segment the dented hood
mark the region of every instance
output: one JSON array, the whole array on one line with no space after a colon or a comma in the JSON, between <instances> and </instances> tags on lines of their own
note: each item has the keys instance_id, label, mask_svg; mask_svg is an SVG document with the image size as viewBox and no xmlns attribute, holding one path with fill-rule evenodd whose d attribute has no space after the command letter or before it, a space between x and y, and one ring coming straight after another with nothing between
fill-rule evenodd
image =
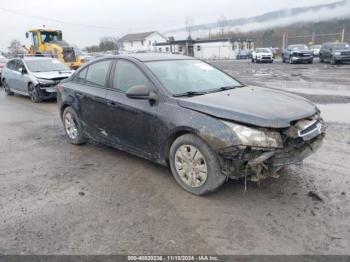
<instances>
[{"instance_id":1,"label":"dented hood","mask_svg":"<svg viewBox=\"0 0 350 262\"><path fill-rule=\"evenodd\" d=\"M51 79L63 78L67 78L74 72L70 70L66 70L68 71L59 71L41 72L33 72L32 74L36 77L42 79L46 79L50 80Z\"/></svg>"},{"instance_id":2,"label":"dented hood","mask_svg":"<svg viewBox=\"0 0 350 262\"><path fill-rule=\"evenodd\" d=\"M290 127L290 122L311 116L317 112L316 106L306 99L292 94L266 88L246 86L242 88L238 88L226 91L191 97L184 97L178 98L178 104L182 107L190 109L210 115L215 117L233 121L261 127L282 128Z\"/></svg>"}]
</instances>

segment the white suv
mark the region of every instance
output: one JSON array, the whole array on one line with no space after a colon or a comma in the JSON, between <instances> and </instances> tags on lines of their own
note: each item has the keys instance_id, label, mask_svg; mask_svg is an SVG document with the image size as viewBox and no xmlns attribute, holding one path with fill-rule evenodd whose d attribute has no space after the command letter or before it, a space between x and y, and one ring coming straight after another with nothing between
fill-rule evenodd
<instances>
[{"instance_id":1,"label":"white suv","mask_svg":"<svg viewBox=\"0 0 350 262\"><path fill-rule=\"evenodd\" d=\"M272 63L273 61L273 54L271 50L267 48L258 48L254 50L252 54L252 62L267 62Z\"/></svg>"}]
</instances>

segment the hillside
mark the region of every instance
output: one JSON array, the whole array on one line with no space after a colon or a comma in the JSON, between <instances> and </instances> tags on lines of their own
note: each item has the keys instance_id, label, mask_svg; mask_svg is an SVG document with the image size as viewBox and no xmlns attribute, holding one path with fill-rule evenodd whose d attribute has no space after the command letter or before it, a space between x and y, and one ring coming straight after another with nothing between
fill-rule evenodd
<instances>
[{"instance_id":1,"label":"hillside","mask_svg":"<svg viewBox=\"0 0 350 262\"><path fill-rule=\"evenodd\" d=\"M327 4L298 8L280 10L249 18L233 19L219 22L197 25L191 27L191 34L193 38L204 38L221 36L225 36L238 35L251 35L255 37L261 35L267 39L269 35L276 40L271 40L273 43L280 42L277 38L276 32L282 33L277 36L282 39L282 35L284 31L294 34L302 34L321 33L340 32L343 27L348 28L350 16L350 0L345 0ZM186 37L188 33L185 28L180 28L164 32L168 36L175 36L177 39ZM350 33L349 28L347 31Z\"/></svg>"}]
</instances>

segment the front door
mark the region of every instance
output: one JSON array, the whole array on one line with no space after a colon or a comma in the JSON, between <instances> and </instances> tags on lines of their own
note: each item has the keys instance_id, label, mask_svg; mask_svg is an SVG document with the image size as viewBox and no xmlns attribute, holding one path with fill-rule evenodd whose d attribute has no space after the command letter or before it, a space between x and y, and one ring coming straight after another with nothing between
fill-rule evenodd
<instances>
[{"instance_id":1,"label":"front door","mask_svg":"<svg viewBox=\"0 0 350 262\"><path fill-rule=\"evenodd\" d=\"M151 82L137 65L129 61L119 59L116 64L111 75L111 89L107 91L107 96L108 110L106 111L108 115L108 130L110 142L117 146L125 148L136 153L146 154L146 157L151 156L154 152L155 141L158 134L157 122L158 124L157 112L158 108L157 104L148 100L131 99L127 97L125 93L130 87L138 85L143 85L154 88Z\"/></svg>"}]
</instances>

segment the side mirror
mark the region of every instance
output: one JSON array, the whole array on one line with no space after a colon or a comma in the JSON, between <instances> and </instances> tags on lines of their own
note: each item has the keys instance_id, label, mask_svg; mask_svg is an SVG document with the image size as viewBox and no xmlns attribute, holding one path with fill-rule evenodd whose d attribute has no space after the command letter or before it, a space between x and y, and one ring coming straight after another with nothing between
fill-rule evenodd
<instances>
[{"instance_id":1,"label":"side mirror","mask_svg":"<svg viewBox=\"0 0 350 262\"><path fill-rule=\"evenodd\" d=\"M152 100L157 100L157 95L148 87L144 85L135 85L137 86L133 86L127 90L126 95L128 98L135 99L142 99L147 100L145 99Z\"/></svg>"},{"instance_id":2,"label":"side mirror","mask_svg":"<svg viewBox=\"0 0 350 262\"><path fill-rule=\"evenodd\" d=\"M25 69L21 67L17 70L22 74L25 74Z\"/></svg>"},{"instance_id":3,"label":"side mirror","mask_svg":"<svg viewBox=\"0 0 350 262\"><path fill-rule=\"evenodd\" d=\"M25 35L27 39L28 37L29 39L29 33L27 31Z\"/></svg>"}]
</instances>

